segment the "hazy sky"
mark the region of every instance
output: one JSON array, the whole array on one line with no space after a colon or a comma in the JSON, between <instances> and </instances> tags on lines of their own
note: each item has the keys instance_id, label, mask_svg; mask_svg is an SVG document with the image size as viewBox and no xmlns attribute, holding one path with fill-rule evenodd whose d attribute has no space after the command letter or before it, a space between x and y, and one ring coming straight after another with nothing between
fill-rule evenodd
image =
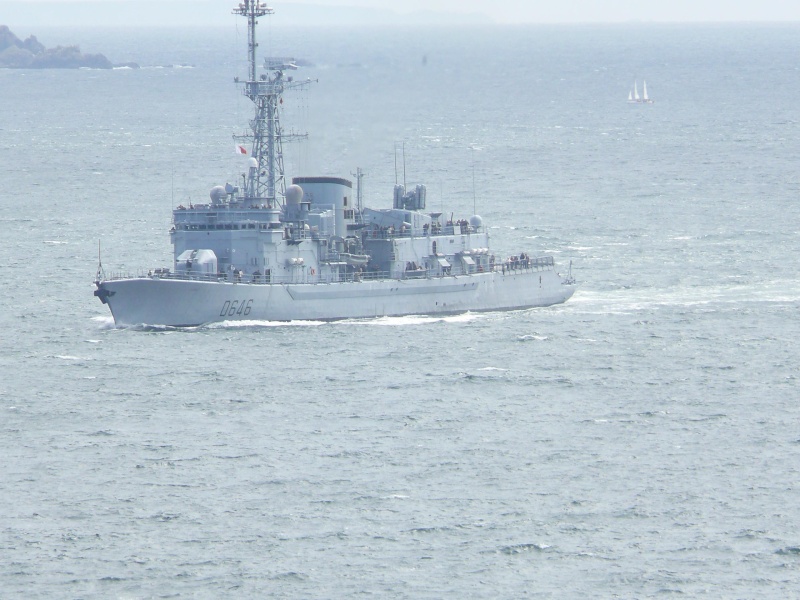
<instances>
[{"instance_id":1,"label":"hazy sky","mask_svg":"<svg viewBox=\"0 0 800 600\"><path fill-rule=\"evenodd\" d=\"M436 11L456 13L483 13L500 22L609 22L638 20L650 21L775 20L779 21L800 20L800 0L530 0L405 0L401 2L389 2L385 0L314 0L314 4L332 6L356 6L389 9L399 12L426 11ZM285 0L271 4L309 4L313 2Z\"/></svg>"},{"instance_id":2,"label":"hazy sky","mask_svg":"<svg viewBox=\"0 0 800 600\"><path fill-rule=\"evenodd\" d=\"M279 13L285 11L290 15L315 15L312 6L316 5L327 20L336 6L343 9L334 13L348 19L355 17L360 21L391 18L392 12L398 15L425 12L436 21L448 22L442 15L448 13L454 16L454 21L513 23L648 22L800 21L800 0L428 0L275 0L267 2ZM183 12L185 22L213 19L210 15L228 15L238 0L76 0L28 0L0 0L0 24L4 15L24 15L29 20L35 20L38 12L44 21L48 19L48 6L57 8L60 14L68 5L95 6L94 14L102 21L114 16L115 8L128 19L131 14L158 14L171 21ZM76 13L86 14L76 8Z\"/></svg>"}]
</instances>

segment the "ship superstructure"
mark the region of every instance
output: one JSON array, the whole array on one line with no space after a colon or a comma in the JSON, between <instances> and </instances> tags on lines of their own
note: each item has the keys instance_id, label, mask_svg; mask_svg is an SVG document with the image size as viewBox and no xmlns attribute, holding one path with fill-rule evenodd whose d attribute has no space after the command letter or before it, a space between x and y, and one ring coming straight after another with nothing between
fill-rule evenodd
<instances>
[{"instance_id":1,"label":"ship superstructure","mask_svg":"<svg viewBox=\"0 0 800 600\"><path fill-rule=\"evenodd\" d=\"M284 91L309 84L285 74L298 68L293 58L265 59L263 75L257 75L256 28L259 18L274 12L258 0L243 0L233 12L248 19L248 80L239 83L256 111L248 132L236 138L241 153L249 154L247 170L236 182L212 187L208 202L175 207L170 235L174 251L173 266L151 270L144 276L108 277L99 269L95 295L108 304L118 326L138 324L188 326L233 319L272 320L361 318L387 315L452 313L473 310L493 310L541 306L564 302L574 292L574 280L557 274L552 256L532 258L526 254L500 259L491 254L488 231L478 214L465 219L444 218L440 212L426 212L426 186L394 185L391 209L372 209L361 206L361 170L356 171L356 188L350 179L326 176L297 176L286 186L282 146L286 138L279 120Z\"/></svg>"}]
</instances>

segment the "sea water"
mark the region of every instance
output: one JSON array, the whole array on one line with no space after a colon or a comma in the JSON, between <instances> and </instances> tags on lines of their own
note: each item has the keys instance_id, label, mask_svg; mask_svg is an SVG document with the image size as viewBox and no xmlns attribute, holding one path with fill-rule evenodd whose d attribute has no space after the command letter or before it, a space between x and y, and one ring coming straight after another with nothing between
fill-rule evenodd
<instances>
[{"instance_id":1,"label":"sea water","mask_svg":"<svg viewBox=\"0 0 800 600\"><path fill-rule=\"evenodd\" d=\"M246 75L246 31L229 20L216 30L59 30L35 32L47 46L74 43L119 62L137 61L141 70L0 71L0 221L2 244L0 310L0 588L8 598L285 597L289 598L382 597L791 597L800 589L799 201L800 33L797 25L496 27L453 29L282 29L276 15L259 50L312 64L291 74L310 83L287 94L282 110L287 133L309 134L285 147L288 174L350 176L363 168L365 205L388 208L395 181L428 184L428 209L465 219L477 211L489 225L495 254L549 254L581 284L565 305L543 309L434 318L419 316L324 323L233 322L189 329L115 328L106 307L91 295L99 255L106 270L134 272L171 264L170 210L181 203L206 201L212 186L236 181L243 166L231 136L244 131L252 110L232 80ZM634 81L646 80L653 105L626 103Z\"/></svg>"}]
</instances>

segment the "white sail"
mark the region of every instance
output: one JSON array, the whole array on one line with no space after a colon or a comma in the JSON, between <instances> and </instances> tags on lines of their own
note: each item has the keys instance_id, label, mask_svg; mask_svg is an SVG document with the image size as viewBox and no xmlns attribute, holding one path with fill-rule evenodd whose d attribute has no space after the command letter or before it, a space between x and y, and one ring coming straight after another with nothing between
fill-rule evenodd
<instances>
[{"instance_id":1,"label":"white sail","mask_svg":"<svg viewBox=\"0 0 800 600\"><path fill-rule=\"evenodd\" d=\"M640 99L637 82L635 80L634 89L634 97L635 101L639 101Z\"/></svg>"},{"instance_id":2,"label":"white sail","mask_svg":"<svg viewBox=\"0 0 800 600\"><path fill-rule=\"evenodd\" d=\"M646 103L648 101L648 97L646 85L646 81L643 81L643 98Z\"/></svg>"}]
</instances>

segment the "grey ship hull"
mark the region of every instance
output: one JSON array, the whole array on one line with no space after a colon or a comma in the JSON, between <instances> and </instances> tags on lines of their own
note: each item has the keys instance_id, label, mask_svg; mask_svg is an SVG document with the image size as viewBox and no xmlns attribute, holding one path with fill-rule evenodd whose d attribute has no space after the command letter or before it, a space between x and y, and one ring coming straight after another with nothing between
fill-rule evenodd
<instances>
[{"instance_id":1,"label":"grey ship hull","mask_svg":"<svg viewBox=\"0 0 800 600\"><path fill-rule=\"evenodd\" d=\"M109 305L116 325L192 326L223 321L252 321L331 320L417 314L430 315L540 307L563 303L572 296L575 286L553 271L520 270L506 272L496 271L466 275L412 279L390 279L329 283L266 284L221 282L149 277L108 280L98 283L97 295Z\"/></svg>"}]
</instances>

